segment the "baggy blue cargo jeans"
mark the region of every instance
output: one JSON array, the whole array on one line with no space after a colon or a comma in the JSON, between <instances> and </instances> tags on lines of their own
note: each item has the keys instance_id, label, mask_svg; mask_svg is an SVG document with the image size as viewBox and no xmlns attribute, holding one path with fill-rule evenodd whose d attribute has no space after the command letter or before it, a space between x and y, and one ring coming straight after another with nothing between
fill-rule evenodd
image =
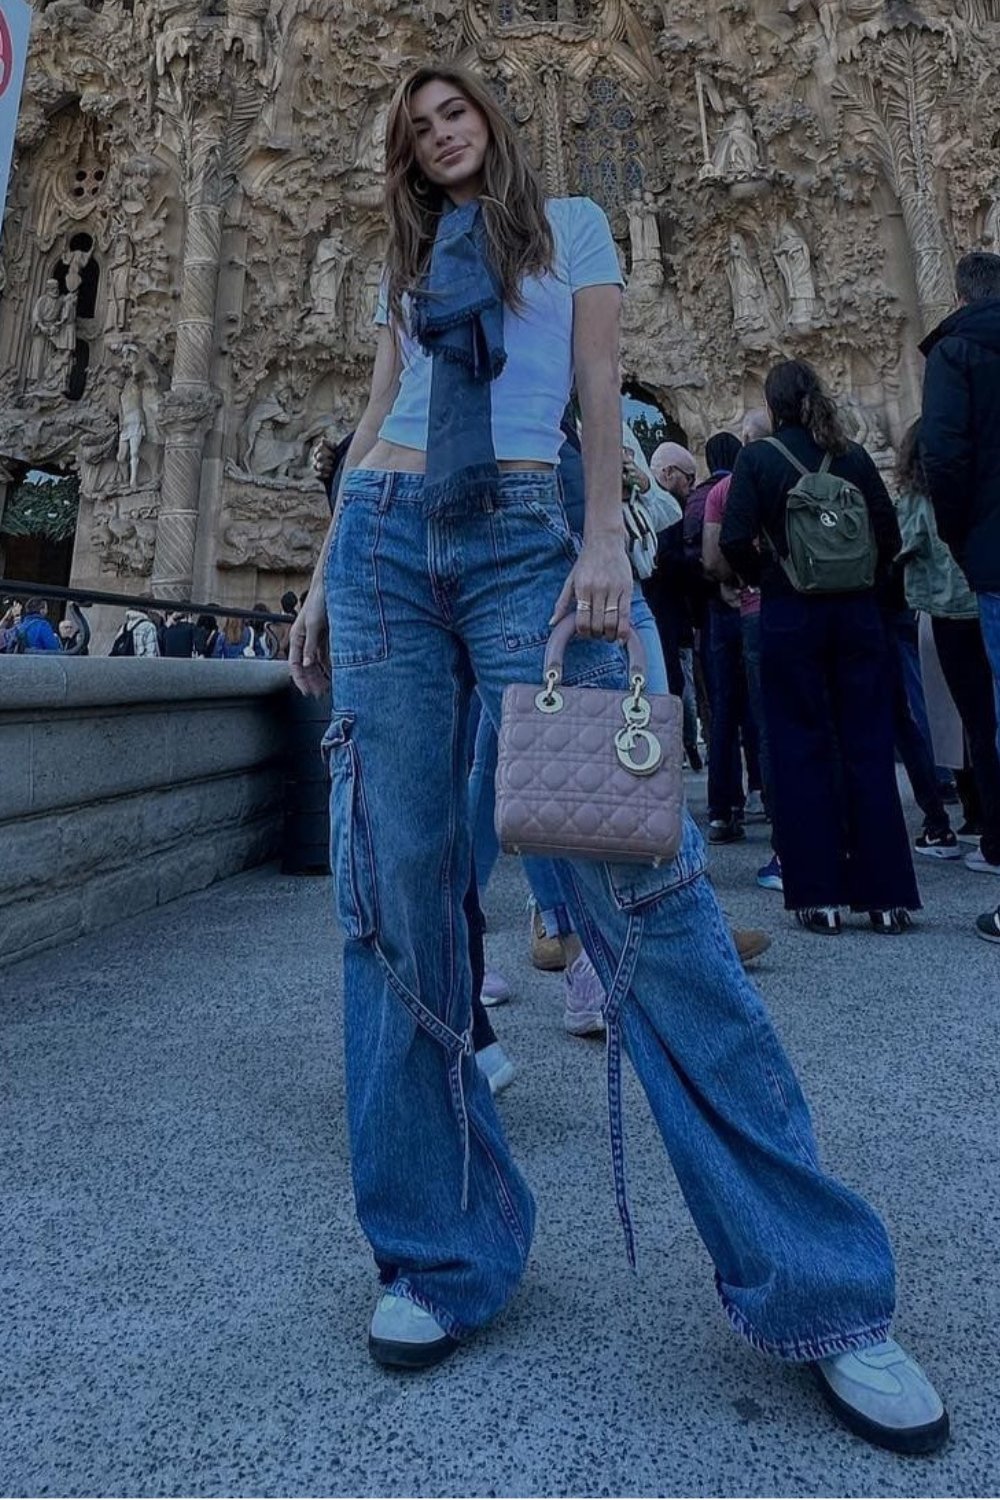
<instances>
[{"instance_id":1,"label":"baggy blue cargo jeans","mask_svg":"<svg viewBox=\"0 0 1000 1500\"><path fill-rule=\"evenodd\" d=\"M554 476L546 472L505 473L497 501L426 514L420 476L357 470L348 476L326 573L335 708L325 742L332 775L333 866L339 917L345 932L344 971L348 1121L357 1212L386 1287L416 1302L458 1339L489 1322L513 1296L526 1265L535 1215L533 1196L511 1156L497 1112L472 1052L469 947L463 903L472 858L467 789L468 713L474 684L495 721L506 683L540 680L548 620L576 553ZM756 992L743 973L705 871L702 840L689 818L678 858L665 868L578 862L563 865L575 924L606 991L612 1152L618 1200L631 1254L622 1151L619 1050L623 1042L649 1100L688 1206L715 1264L718 1293L732 1325L758 1349L801 1362L877 1342L886 1337L895 1299L892 1254L882 1223L866 1203L821 1169L806 1102ZM577 641L567 655L567 682L626 685L623 653L607 642Z\"/></svg>"}]
</instances>

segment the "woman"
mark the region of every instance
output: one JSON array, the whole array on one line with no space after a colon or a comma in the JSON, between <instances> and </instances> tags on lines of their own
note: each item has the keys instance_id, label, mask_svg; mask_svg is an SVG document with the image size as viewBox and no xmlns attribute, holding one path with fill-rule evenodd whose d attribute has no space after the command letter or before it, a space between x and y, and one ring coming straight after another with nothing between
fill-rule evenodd
<instances>
[{"instance_id":1,"label":"woman","mask_svg":"<svg viewBox=\"0 0 1000 1500\"><path fill-rule=\"evenodd\" d=\"M797 359L777 365L766 378L765 398L775 434L745 448L737 462L720 539L721 550L744 583L761 587L761 670L767 731L773 769L775 842L781 853L785 905L808 930L836 936L841 931L840 906L867 913L874 931L899 934L911 926L910 912L920 905L895 774L893 706L888 648L875 589L816 594L799 593L781 565L788 555L786 520L788 495L803 475L792 459L812 473L831 455L830 472L860 489L867 506L883 578L900 547L893 505L875 466L863 448L847 440L834 405L809 363Z\"/></svg>"},{"instance_id":2,"label":"woman","mask_svg":"<svg viewBox=\"0 0 1000 1500\"><path fill-rule=\"evenodd\" d=\"M474 681L494 722L506 683L538 680L551 623L572 609L581 638L568 659L573 682L626 684L621 654L633 588L622 526L618 384L619 268L605 217L588 199L545 202L512 127L481 83L464 71L435 64L409 75L393 98L387 129L386 205L389 223L386 289L370 399L347 458L337 512L289 647L293 676L303 691L324 691L332 665L333 719L326 741L332 769L335 887L343 929L347 1100L356 1206L383 1282L369 1334L372 1357L390 1367L427 1368L502 1311L523 1276L534 1226L534 1200L512 1157L487 1085L472 1063L470 946L463 905L472 857L467 798L468 711ZM888 1337L894 1273L886 1233L870 1208L820 1169L806 1104L755 992L744 976L707 879L700 835L688 819L679 857L668 867L567 865L574 923L606 989L613 1148L620 1213L632 1247L622 1171L619 1047L623 1039L658 1119L695 1220L716 1262L721 1299L734 1326L756 1345L788 1360L816 1361L828 1397L852 1426L896 1447L938 1445L948 1428L944 1407L916 1366ZM574 374L582 412L586 510L582 547L573 544L554 477L563 412ZM900 1374L891 1397L879 1363Z\"/></svg>"},{"instance_id":3,"label":"woman","mask_svg":"<svg viewBox=\"0 0 1000 1500\"><path fill-rule=\"evenodd\" d=\"M1000 757L997 750L997 725L993 678L980 631L978 601L951 553L939 537L920 456L920 422L908 429L898 455L897 482L900 494L897 506L902 536L901 560L904 564L907 605L929 615L942 672L963 724L978 800L982 836L979 848L966 857L966 865L977 871L1000 874ZM986 940L1000 942L1000 912L989 912L977 920L977 930Z\"/></svg>"},{"instance_id":4,"label":"woman","mask_svg":"<svg viewBox=\"0 0 1000 1500\"><path fill-rule=\"evenodd\" d=\"M255 658L254 634L250 626L242 619L235 617L226 617L221 630L217 631L212 648L211 655L217 659Z\"/></svg>"}]
</instances>

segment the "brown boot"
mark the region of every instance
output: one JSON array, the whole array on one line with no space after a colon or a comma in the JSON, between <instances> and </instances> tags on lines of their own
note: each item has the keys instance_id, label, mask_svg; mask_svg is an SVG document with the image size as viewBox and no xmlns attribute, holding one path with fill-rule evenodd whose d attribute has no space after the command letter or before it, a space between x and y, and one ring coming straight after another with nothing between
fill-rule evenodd
<instances>
[{"instance_id":1,"label":"brown boot","mask_svg":"<svg viewBox=\"0 0 1000 1500\"><path fill-rule=\"evenodd\" d=\"M732 938L741 962L745 966L753 962L764 954L770 947L772 943L771 938L765 931L753 929L746 930L733 928L732 933Z\"/></svg>"},{"instance_id":2,"label":"brown boot","mask_svg":"<svg viewBox=\"0 0 1000 1500\"><path fill-rule=\"evenodd\" d=\"M531 963L537 969L547 972L558 972L565 969L568 961L565 941L561 936L551 937L546 934L538 909L532 907L530 942Z\"/></svg>"}]
</instances>

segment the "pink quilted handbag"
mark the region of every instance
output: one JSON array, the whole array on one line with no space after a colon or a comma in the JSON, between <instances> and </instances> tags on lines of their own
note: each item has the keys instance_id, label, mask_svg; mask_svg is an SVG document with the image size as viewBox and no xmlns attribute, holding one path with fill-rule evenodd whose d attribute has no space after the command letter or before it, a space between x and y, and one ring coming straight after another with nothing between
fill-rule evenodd
<instances>
[{"instance_id":1,"label":"pink quilted handbag","mask_svg":"<svg viewBox=\"0 0 1000 1500\"><path fill-rule=\"evenodd\" d=\"M631 630L628 642L630 690L562 686L563 656L576 628L572 614L557 624L548 642L544 665L545 683L508 685L503 697L496 785L495 827L503 850L513 853L656 864L673 859L680 847L682 828L682 703L671 695L645 695L645 657L639 637Z\"/></svg>"}]
</instances>

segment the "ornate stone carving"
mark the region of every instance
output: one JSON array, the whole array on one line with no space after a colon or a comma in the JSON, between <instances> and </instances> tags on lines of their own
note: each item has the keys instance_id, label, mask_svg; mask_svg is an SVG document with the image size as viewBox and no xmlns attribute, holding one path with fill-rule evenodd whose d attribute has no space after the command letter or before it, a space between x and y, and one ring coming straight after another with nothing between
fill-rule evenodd
<instances>
[{"instance_id":1,"label":"ornate stone carving","mask_svg":"<svg viewBox=\"0 0 1000 1500\"><path fill-rule=\"evenodd\" d=\"M324 429L342 436L355 424L366 400L384 236L381 203L388 101L404 67L427 56L457 56L479 70L512 113L550 192L591 194L606 209L630 280L623 317L625 365L697 445L757 399L771 358L804 352L843 396L854 428L884 459L919 404L919 334L952 305L952 266L959 251L982 243L1000 250L998 0L736 0L724 6L645 0L344 0L57 0L37 8L0 259L0 465L48 464L78 469L82 496L77 576L151 577L158 588L225 598L233 569L307 577L325 521L325 503L307 473L309 442ZM237 597L254 597L255 583L241 576Z\"/></svg>"},{"instance_id":2,"label":"ornate stone carving","mask_svg":"<svg viewBox=\"0 0 1000 1500\"><path fill-rule=\"evenodd\" d=\"M816 321L818 309L810 250L804 238L791 221L786 220L780 229L773 248L776 262L786 289L787 301L787 321L789 328L800 331L811 329Z\"/></svg>"}]
</instances>

